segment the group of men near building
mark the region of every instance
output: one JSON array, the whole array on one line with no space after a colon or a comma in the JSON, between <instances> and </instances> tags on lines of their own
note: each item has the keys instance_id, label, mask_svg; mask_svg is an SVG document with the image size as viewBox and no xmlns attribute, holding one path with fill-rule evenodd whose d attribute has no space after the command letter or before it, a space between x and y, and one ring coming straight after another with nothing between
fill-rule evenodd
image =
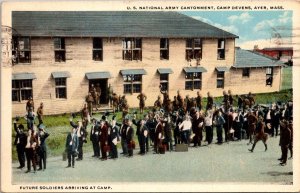
<instances>
[{"instance_id":1,"label":"group of men near building","mask_svg":"<svg viewBox=\"0 0 300 193\"><path fill-rule=\"evenodd\" d=\"M35 118L36 116L34 112L34 102L31 96L26 104L26 112L25 119L27 123L27 132L25 132L25 128L23 124L19 123L20 118L17 116L13 122L14 124L14 129L16 133L15 138L14 145L16 145L18 160L20 165L17 169L21 169L25 167L25 161L27 161L27 169L26 173L31 172L31 167L32 165L35 173L37 169L38 170L45 170L46 168L47 151L46 140L50 134L45 130L45 126L43 123L43 104L42 102L37 110L37 115L39 123L36 127L35 123ZM38 163L39 169L36 168Z\"/></svg>"},{"instance_id":2,"label":"group of men near building","mask_svg":"<svg viewBox=\"0 0 300 193\"><path fill-rule=\"evenodd\" d=\"M265 150L267 150L267 142L268 136L275 136L280 135L280 143L282 154L279 159L282 165L286 165L288 152L289 148L293 157L293 111L292 101L285 104L273 104L269 107L256 105L255 104L254 96L250 93L245 97L236 96L237 100L232 96L231 91L224 91L222 103L219 107L214 103L214 99L208 91L207 96L207 100L206 109L202 105L202 97L199 91L194 99L187 96L183 98L178 90L177 96L174 96L174 102L169 99L168 93L162 91L163 97L161 101L160 97L155 101L153 109L144 114L143 111L145 106L146 94L140 93L137 97L140 103L140 110L142 117L137 120L137 113L130 114L128 105L125 95L119 101L122 105L122 119L119 123L114 114L109 121L108 113L104 114L100 120L92 118L88 108L88 104L85 104L81 112L81 119L75 123L72 118L70 119L71 131L67 137L65 146L68 154L68 167L75 167L75 156L78 161L83 160L83 146L89 138L93 146L93 157L98 158L104 161L108 159L118 159L118 153L117 145L120 143L122 150L121 154L128 157L133 157L133 151L136 145L134 139L134 134L137 136L139 148L139 154L144 155L153 148L153 152L157 154L163 154L167 151L173 151L177 144L193 144L193 147L197 147L202 146L204 142L208 145L212 144L214 136L214 128L216 128L216 144L220 145L224 142L249 139L249 144L253 144L249 151L253 152L257 142L261 140L265 146ZM43 107L42 102L37 113L39 117L38 132L32 121L31 115L35 116L33 110L34 107L32 97L26 105L27 115L26 114L28 133L24 133L24 126L21 124L17 125L17 120L15 120L14 125L16 133L16 141L18 156L21 169L25 166L24 151L26 154L28 171L30 171L31 162L36 171L36 164L38 157L41 170L43 163L46 170L46 150L45 139L49 136L42 121ZM238 106L233 106L236 100ZM136 130L132 126L136 125Z\"/></svg>"}]
</instances>

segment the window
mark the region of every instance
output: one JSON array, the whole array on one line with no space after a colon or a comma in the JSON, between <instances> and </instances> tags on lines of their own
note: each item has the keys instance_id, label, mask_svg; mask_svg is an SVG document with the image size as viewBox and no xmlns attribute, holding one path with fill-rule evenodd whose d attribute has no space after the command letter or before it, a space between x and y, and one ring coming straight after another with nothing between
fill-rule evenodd
<instances>
[{"instance_id":1,"label":"window","mask_svg":"<svg viewBox=\"0 0 300 193\"><path fill-rule=\"evenodd\" d=\"M160 74L160 79L161 91L168 91L169 74Z\"/></svg>"},{"instance_id":2,"label":"window","mask_svg":"<svg viewBox=\"0 0 300 193\"><path fill-rule=\"evenodd\" d=\"M103 47L102 38L93 38L93 60L96 61L103 61Z\"/></svg>"},{"instance_id":3,"label":"window","mask_svg":"<svg viewBox=\"0 0 300 193\"><path fill-rule=\"evenodd\" d=\"M55 62L65 62L66 60L65 42L65 39L63 38L54 38L54 42L55 58Z\"/></svg>"},{"instance_id":4,"label":"window","mask_svg":"<svg viewBox=\"0 0 300 193\"><path fill-rule=\"evenodd\" d=\"M202 73L200 72L194 72L192 73L186 73L185 80L186 78L185 83L185 90L189 90L200 89L202 88Z\"/></svg>"},{"instance_id":5,"label":"window","mask_svg":"<svg viewBox=\"0 0 300 193\"><path fill-rule=\"evenodd\" d=\"M123 60L142 60L142 39L140 38L126 38L122 40L123 52Z\"/></svg>"},{"instance_id":6,"label":"window","mask_svg":"<svg viewBox=\"0 0 300 193\"><path fill-rule=\"evenodd\" d=\"M29 98L33 96L32 93L32 79L26 79L24 80L12 80L12 101L19 101L19 102L24 100L28 100Z\"/></svg>"},{"instance_id":7,"label":"window","mask_svg":"<svg viewBox=\"0 0 300 193\"><path fill-rule=\"evenodd\" d=\"M202 40L198 38L199 39L187 39L186 42L186 60L189 61L193 59L200 60L202 57Z\"/></svg>"},{"instance_id":8,"label":"window","mask_svg":"<svg viewBox=\"0 0 300 193\"><path fill-rule=\"evenodd\" d=\"M142 75L123 75L124 87L124 94L140 93L142 89Z\"/></svg>"},{"instance_id":9,"label":"window","mask_svg":"<svg viewBox=\"0 0 300 193\"><path fill-rule=\"evenodd\" d=\"M218 54L217 58L218 60L222 60L225 59L225 39L218 39Z\"/></svg>"},{"instance_id":10,"label":"window","mask_svg":"<svg viewBox=\"0 0 300 193\"><path fill-rule=\"evenodd\" d=\"M66 78L55 78L55 84L56 98L67 98L66 85Z\"/></svg>"},{"instance_id":11,"label":"window","mask_svg":"<svg viewBox=\"0 0 300 193\"><path fill-rule=\"evenodd\" d=\"M224 72L217 72L217 88L224 88Z\"/></svg>"},{"instance_id":12,"label":"window","mask_svg":"<svg viewBox=\"0 0 300 193\"><path fill-rule=\"evenodd\" d=\"M165 38L161 38L163 39L160 39L160 59L163 60L169 60L169 39Z\"/></svg>"},{"instance_id":13,"label":"window","mask_svg":"<svg viewBox=\"0 0 300 193\"><path fill-rule=\"evenodd\" d=\"M12 50L13 60L13 64L22 63L31 63L31 42L29 37L13 37Z\"/></svg>"},{"instance_id":14,"label":"window","mask_svg":"<svg viewBox=\"0 0 300 193\"><path fill-rule=\"evenodd\" d=\"M243 69L242 74L242 76L245 77L250 77L250 68L243 68L242 71Z\"/></svg>"},{"instance_id":15,"label":"window","mask_svg":"<svg viewBox=\"0 0 300 193\"><path fill-rule=\"evenodd\" d=\"M266 67L266 85L268 85L272 86L273 78L273 68L272 67L268 67L267 69Z\"/></svg>"}]
</instances>

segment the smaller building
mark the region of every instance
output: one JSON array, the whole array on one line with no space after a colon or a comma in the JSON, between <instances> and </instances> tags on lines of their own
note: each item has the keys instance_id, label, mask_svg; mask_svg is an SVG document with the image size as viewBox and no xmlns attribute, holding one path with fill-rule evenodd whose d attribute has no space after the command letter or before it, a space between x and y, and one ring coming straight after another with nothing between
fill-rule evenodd
<instances>
[{"instance_id":1,"label":"smaller building","mask_svg":"<svg viewBox=\"0 0 300 193\"><path fill-rule=\"evenodd\" d=\"M289 65L292 65L293 63L293 59L292 61L293 55L293 47L272 47L274 48L270 48L256 49L255 51L267 56L269 56L275 59L280 60L285 63Z\"/></svg>"}]
</instances>

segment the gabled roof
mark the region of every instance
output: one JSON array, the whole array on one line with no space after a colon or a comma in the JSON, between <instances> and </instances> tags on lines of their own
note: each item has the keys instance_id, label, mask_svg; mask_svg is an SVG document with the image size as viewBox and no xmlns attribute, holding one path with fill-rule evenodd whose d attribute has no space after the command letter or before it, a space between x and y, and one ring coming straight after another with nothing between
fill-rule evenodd
<instances>
[{"instance_id":1,"label":"gabled roof","mask_svg":"<svg viewBox=\"0 0 300 193\"><path fill-rule=\"evenodd\" d=\"M235 58L235 62L233 66L235 68L240 68L259 67L273 67L280 66L284 65L283 62L273 59L252 51L240 49L241 48L236 48L235 51L236 51Z\"/></svg>"},{"instance_id":2,"label":"gabled roof","mask_svg":"<svg viewBox=\"0 0 300 193\"><path fill-rule=\"evenodd\" d=\"M208 38L238 38L238 36L230 33L208 24L177 12L165 12L161 11L157 12L137 11L134 12L124 11L45 11L12 11L12 27L16 30L15 35L28 36L45 36L80 37L158 37L181 38L197 37Z\"/></svg>"}]
</instances>

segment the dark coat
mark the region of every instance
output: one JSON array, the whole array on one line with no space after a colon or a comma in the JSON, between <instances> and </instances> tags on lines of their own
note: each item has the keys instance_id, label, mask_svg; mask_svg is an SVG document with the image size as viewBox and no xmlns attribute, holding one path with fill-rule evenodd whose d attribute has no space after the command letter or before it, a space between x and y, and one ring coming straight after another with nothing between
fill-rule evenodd
<instances>
[{"instance_id":1,"label":"dark coat","mask_svg":"<svg viewBox=\"0 0 300 193\"><path fill-rule=\"evenodd\" d=\"M291 131L287 126L286 128L282 128L280 136L280 145L286 147L291 143L292 135L291 136Z\"/></svg>"},{"instance_id":2,"label":"dark coat","mask_svg":"<svg viewBox=\"0 0 300 193\"><path fill-rule=\"evenodd\" d=\"M195 135L200 135L202 131L203 127L203 124L200 128L199 125L202 121L203 123L204 121L204 117L200 116L197 118L195 115L192 121L192 130Z\"/></svg>"},{"instance_id":3,"label":"dark coat","mask_svg":"<svg viewBox=\"0 0 300 193\"><path fill-rule=\"evenodd\" d=\"M40 145L39 150L42 152L46 152L47 150L46 139L48 138L49 134L46 132L45 131L43 135L42 136L39 132L39 135L38 135L40 139L40 144L39 147Z\"/></svg>"},{"instance_id":4,"label":"dark coat","mask_svg":"<svg viewBox=\"0 0 300 193\"><path fill-rule=\"evenodd\" d=\"M90 140L95 143L99 142L99 137L100 129L98 124L97 124L95 125L94 125L91 127Z\"/></svg>"},{"instance_id":5,"label":"dark coat","mask_svg":"<svg viewBox=\"0 0 300 193\"><path fill-rule=\"evenodd\" d=\"M126 131L126 141L128 145L133 139L134 133L134 132L133 128L131 126L127 126Z\"/></svg>"},{"instance_id":6,"label":"dark coat","mask_svg":"<svg viewBox=\"0 0 300 193\"><path fill-rule=\"evenodd\" d=\"M108 129L107 125L104 124L102 128L101 126L100 129L99 139L101 143L104 143L108 141Z\"/></svg>"},{"instance_id":7,"label":"dark coat","mask_svg":"<svg viewBox=\"0 0 300 193\"><path fill-rule=\"evenodd\" d=\"M66 141L66 148L68 152L75 153L73 152L77 151L79 143L79 140L77 135L75 132L73 139L72 145L70 145L70 143L72 140L72 135L70 132L67 136Z\"/></svg>"},{"instance_id":8,"label":"dark coat","mask_svg":"<svg viewBox=\"0 0 300 193\"><path fill-rule=\"evenodd\" d=\"M19 131L18 127L16 123L14 123L14 129L16 133L15 142L14 140L14 145L17 145L19 147L25 148L27 141L27 137L25 133ZM19 144L18 142L19 139Z\"/></svg>"}]
</instances>

